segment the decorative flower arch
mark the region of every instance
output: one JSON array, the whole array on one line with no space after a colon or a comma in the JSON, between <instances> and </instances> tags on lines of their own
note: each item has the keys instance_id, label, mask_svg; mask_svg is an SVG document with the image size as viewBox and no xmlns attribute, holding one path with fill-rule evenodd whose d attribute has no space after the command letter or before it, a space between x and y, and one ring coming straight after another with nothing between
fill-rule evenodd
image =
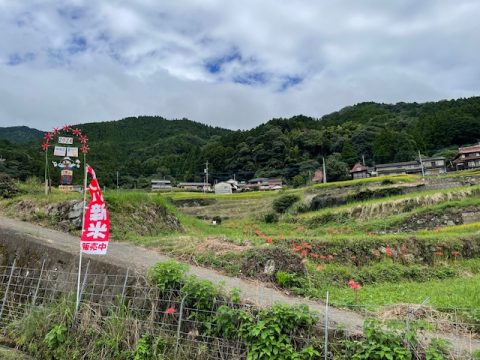
<instances>
[{"instance_id":1,"label":"decorative flower arch","mask_svg":"<svg viewBox=\"0 0 480 360\"><path fill-rule=\"evenodd\" d=\"M81 144L80 150L84 155L88 153L90 149L88 143L88 137L83 134L81 130L77 128L73 128L69 125L64 125L63 128L59 128L55 127L53 130L49 132L44 135L44 141L41 146L43 151L47 152L50 146L50 142L61 135L65 135L62 132L68 135L74 135Z\"/></svg>"}]
</instances>

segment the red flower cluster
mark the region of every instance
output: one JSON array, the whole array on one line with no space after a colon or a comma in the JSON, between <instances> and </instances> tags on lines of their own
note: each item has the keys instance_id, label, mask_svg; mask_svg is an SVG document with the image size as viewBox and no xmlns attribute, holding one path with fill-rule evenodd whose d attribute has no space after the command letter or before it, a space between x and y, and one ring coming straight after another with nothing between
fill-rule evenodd
<instances>
[{"instance_id":1,"label":"red flower cluster","mask_svg":"<svg viewBox=\"0 0 480 360\"><path fill-rule=\"evenodd\" d=\"M258 230L255 230L255 234L259 237L265 240L267 242L265 243L272 244L273 242L273 238L271 237L269 237L260 230L256 229Z\"/></svg>"},{"instance_id":2,"label":"red flower cluster","mask_svg":"<svg viewBox=\"0 0 480 360\"><path fill-rule=\"evenodd\" d=\"M357 291L360 289L361 289L361 285L353 279L351 279L348 283L348 285L352 290Z\"/></svg>"},{"instance_id":3,"label":"red flower cluster","mask_svg":"<svg viewBox=\"0 0 480 360\"><path fill-rule=\"evenodd\" d=\"M168 314L173 314L177 311L172 307L170 307L166 309L165 313Z\"/></svg>"},{"instance_id":4,"label":"red flower cluster","mask_svg":"<svg viewBox=\"0 0 480 360\"><path fill-rule=\"evenodd\" d=\"M388 244L385 249L385 253L387 257L393 258L394 254L392 250Z\"/></svg>"}]
</instances>

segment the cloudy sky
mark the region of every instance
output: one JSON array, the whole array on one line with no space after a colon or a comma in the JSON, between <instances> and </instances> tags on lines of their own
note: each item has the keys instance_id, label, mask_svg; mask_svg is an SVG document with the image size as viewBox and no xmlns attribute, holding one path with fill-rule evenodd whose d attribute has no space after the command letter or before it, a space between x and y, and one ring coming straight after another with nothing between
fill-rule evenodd
<instances>
[{"instance_id":1,"label":"cloudy sky","mask_svg":"<svg viewBox=\"0 0 480 360\"><path fill-rule=\"evenodd\" d=\"M299 113L316 117L362 101L388 102L411 101L419 102L480 95L480 0L337 0L333 1L289 0L164 0L100 1L0 0L0 126L26 125L46 130L60 124L112 120L134 115L159 115L169 118L186 118L231 129L251 127L275 117L289 117Z\"/></svg>"}]
</instances>

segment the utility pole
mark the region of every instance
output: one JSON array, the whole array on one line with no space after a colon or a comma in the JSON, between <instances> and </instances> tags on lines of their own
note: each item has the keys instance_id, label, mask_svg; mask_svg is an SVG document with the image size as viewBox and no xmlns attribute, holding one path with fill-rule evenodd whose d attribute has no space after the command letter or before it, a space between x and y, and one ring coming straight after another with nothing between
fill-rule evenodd
<instances>
[{"instance_id":1,"label":"utility pole","mask_svg":"<svg viewBox=\"0 0 480 360\"><path fill-rule=\"evenodd\" d=\"M117 192L119 188L119 171L116 171L116 182Z\"/></svg>"},{"instance_id":2,"label":"utility pole","mask_svg":"<svg viewBox=\"0 0 480 360\"><path fill-rule=\"evenodd\" d=\"M206 166L204 170L205 175L204 180L205 178L204 187L204 192L206 192L206 188L208 183L208 159L206 162Z\"/></svg>"},{"instance_id":3,"label":"utility pole","mask_svg":"<svg viewBox=\"0 0 480 360\"><path fill-rule=\"evenodd\" d=\"M422 179L425 180L425 172L423 163L420 151L418 151L419 159L421 165L422 175Z\"/></svg>"},{"instance_id":4,"label":"utility pole","mask_svg":"<svg viewBox=\"0 0 480 360\"><path fill-rule=\"evenodd\" d=\"M365 166L365 158L363 154L362 157L363 166Z\"/></svg>"},{"instance_id":5,"label":"utility pole","mask_svg":"<svg viewBox=\"0 0 480 360\"><path fill-rule=\"evenodd\" d=\"M322 156L323 162L323 183L326 183L327 181L326 166L325 162L325 158L323 157Z\"/></svg>"}]
</instances>

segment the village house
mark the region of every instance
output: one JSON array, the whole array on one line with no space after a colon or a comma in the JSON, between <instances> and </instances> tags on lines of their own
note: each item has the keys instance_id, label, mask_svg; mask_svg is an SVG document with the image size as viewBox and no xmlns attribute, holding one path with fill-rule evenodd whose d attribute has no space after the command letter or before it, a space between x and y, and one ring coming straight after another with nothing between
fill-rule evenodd
<instances>
[{"instance_id":1,"label":"village house","mask_svg":"<svg viewBox=\"0 0 480 360\"><path fill-rule=\"evenodd\" d=\"M444 157L432 157L428 158L422 158L422 162L424 169L425 175L438 175L445 174L447 171L447 159Z\"/></svg>"},{"instance_id":2,"label":"village house","mask_svg":"<svg viewBox=\"0 0 480 360\"><path fill-rule=\"evenodd\" d=\"M354 179L358 179L370 177L369 169L364 165L360 163L356 163L353 167L349 172L351 175L353 180Z\"/></svg>"},{"instance_id":3,"label":"village house","mask_svg":"<svg viewBox=\"0 0 480 360\"><path fill-rule=\"evenodd\" d=\"M412 174L421 175L425 172L425 175L437 175L446 173L446 164L447 162L445 157L433 157L431 158L422 158L422 161L418 160L404 162L385 164L380 164L375 166L375 169L378 176L392 175L407 174Z\"/></svg>"},{"instance_id":4,"label":"village house","mask_svg":"<svg viewBox=\"0 0 480 360\"><path fill-rule=\"evenodd\" d=\"M182 182L177 185L178 188L189 191L206 191L208 192L212 191L211 186L210 184L206 184L202 182Z\"/></svg>"},{"instance_id":5,"label":"village house","mask_svg":"<svg viewBox=\"0 0 480 360\"><path fill-rule=\"evenodd\" d=\"M458 153L453 162L455 166L456 170L462 170L467 169L480 168L480 144L478 145L463 147L458 148Z\"/></svg>"},{"instance_id":6,"label":"village house","mask_svg":"<svg viewBox=\"0 0 480 360\"><path fill-rule=\"evenodd\" d=\"M170 180L151 180L151 191L165 191L172 190L172 185Z\"/></svg>"},{"instance_id":7,"label":"village house","mask_svg":"<svg viewBox=\"0 0 480 360\"><path fill-rule=\"evenodd\" d=\"M315 184L318 183L322 183L324 178L322 169L321 171L320 169L316 170L312 179L311 182Z\"/></svg>"},{"instance_id":8,"label":"village house","mask_svg":"<svg viewBox=\"0 0 480 360\"><path fill-rule=\"evenodd\" d=\"M252 190L277 190L282 188L283 187L283 183L281 179L258 178L257 178L248 181L248 187Z\"/></svg>"}]
</instances>

